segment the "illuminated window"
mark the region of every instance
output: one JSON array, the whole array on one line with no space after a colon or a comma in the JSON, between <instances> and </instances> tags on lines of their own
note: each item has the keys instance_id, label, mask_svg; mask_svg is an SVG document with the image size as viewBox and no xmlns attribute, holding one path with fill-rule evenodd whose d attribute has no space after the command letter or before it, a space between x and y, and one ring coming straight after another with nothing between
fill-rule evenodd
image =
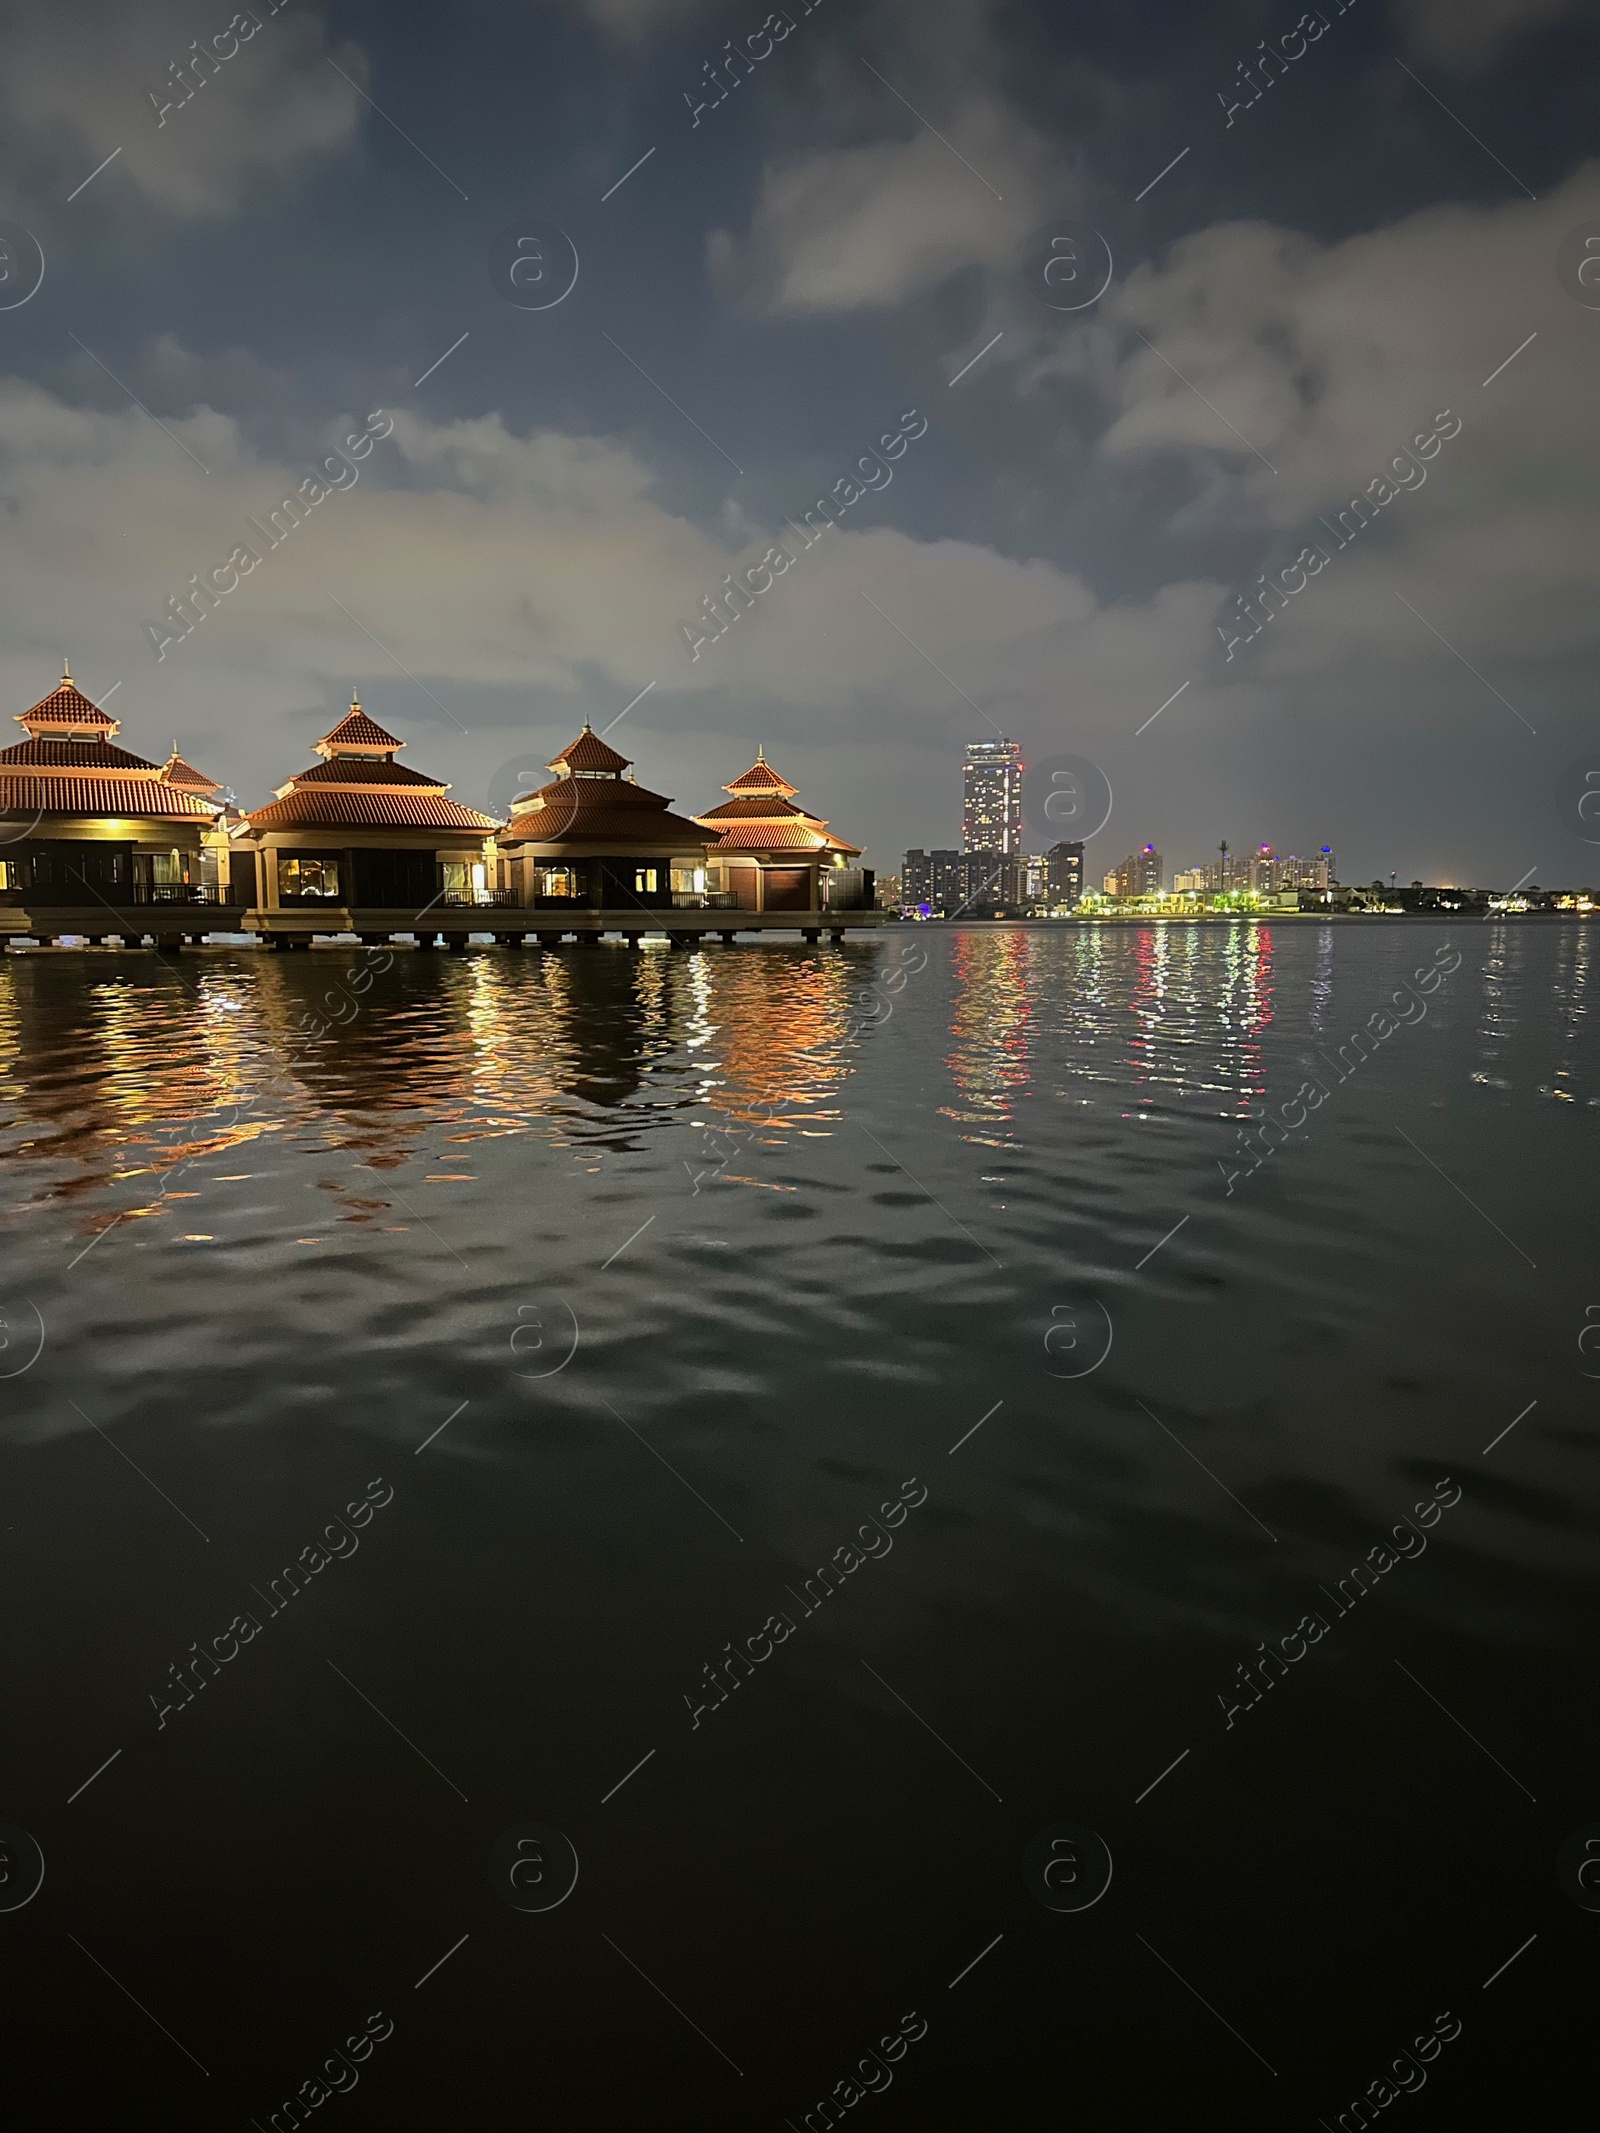
<instances>
[{"instance_id":1,"label":"illuminated window","mask_svg":"<svg viewBox=\"0 0 1600 2133\"><path fill-rule=\"evenodd\" d=\"M634 889L636 893L656 893L658 886L658 869L651 867L637 867L635 871Z\"/></svg>"},{"instance_id":2,"label":"illuminated window","mask_svg":"<svg viewBox=\"0 0 1600 2133\"><path fill-rule=\"evenodd\" d=\"M670 871L671 889L678 893L704 893L708 885L706 868L698 866L673 866Z\"/></svg>"},{"instance_id":3,"label":"illuminated window","mask_svg":"<svg viewBox=\"0 0 1600 2133\"><path fill-rule=\"evenodd\" d=\"M296 857L279 855L279 895L330 898L339 897L339 864L336 858Z\"/></svg>"},{"instance_id":4,"label":"illuminated window","mask_svg":"<svg viewBox=\"0 0 1600 2133\"><path fill-rule=\"evenodd\" d=\"M579 892L577 869L570 867L540 867L535 870L536 894L542 897L578 898Z\"/></svg>"},{"instance_id":5,"label":"illuminated window","mask_svg":"<svg viewBox=\"0 0 1600 2133\"><path fill-rule=\"evenodd\" d=\"M445 895L453 900L477 903L487 900L488 893L485 864L463 860L444 860L442 864L443 887Z\"/></svg>"}]
</instances>

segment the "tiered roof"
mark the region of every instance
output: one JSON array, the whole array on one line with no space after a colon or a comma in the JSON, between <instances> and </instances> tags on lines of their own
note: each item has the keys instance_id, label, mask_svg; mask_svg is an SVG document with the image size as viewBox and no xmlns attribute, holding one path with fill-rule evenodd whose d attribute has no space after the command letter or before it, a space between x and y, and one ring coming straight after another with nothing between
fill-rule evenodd
<instances>
[{"instance_id":1,"label":"tiered roof","mask_svg":"<svg viewBox=\"0 0 1600 2133\"><path fill-rule=\"evenodd\" d=\"M492 831L496 826L492 817L447 799L448 783L397 764L392 758L406 744L371 720L353 700L348 714L314 746L323 761L294 776L277 789L277 799L243 818L254 829L325 828L384 828Z\"/></svg>"},{"instance_id":2,"label":"tiered roof","mask_svg":"<svg viewBox=\"0 0 1600 2133\"><path fill-rule=\"evenodd\" d=\"M814 853L858 857L861 849L830 833L825 819L815 817L793 802L797 789L766 763L763 747L751 768L723 788L731 798L694 819L718 836L711 857L732 855L759 856L765 853Z\"/></svg>"},{"instance_id":3,"label":"tiered roof","mask_svg":"<svg viewBox=\"0 0 1600 2133\"><path fill-rule=\"evenodd\" d=\"M513 800L513 820L500 834L500 846L519 841L540 844L620 846L625 852L641 846L667 845L703 856L707 839L694 821L670 812L672 801L641 786L631 777L631 760L610 747L586 724L577 739L547 766L556 774L554 782Z\"/></svg>"},{"instance_id":4,"label":"tiered roof","mask_svg":"<svg viewBox=\"0 0 1600 2133\"><path fill-rule=\"evenodd\" d=\"M175 741L172 752L161 768L161 776L168 783L199 797L208 799L224 790L220 783L194 768L180 755Z\"/></svg>"},{"instance_id":5,"label":"tiered roof","mask_svg":"<svg viewBox=\"0 0 1600 2133\"><path fill-rule=\"evenodd\" d=\"M201 794L220 789L205 780L188 787L166 777L165 768L112 744L110 737L120 730L119 722L80 692L65 663L62 682L18 719L29 739L0 752L0 813L86 817L148 818L214 821L216 811Z\"/></svg>"}]
</instances>

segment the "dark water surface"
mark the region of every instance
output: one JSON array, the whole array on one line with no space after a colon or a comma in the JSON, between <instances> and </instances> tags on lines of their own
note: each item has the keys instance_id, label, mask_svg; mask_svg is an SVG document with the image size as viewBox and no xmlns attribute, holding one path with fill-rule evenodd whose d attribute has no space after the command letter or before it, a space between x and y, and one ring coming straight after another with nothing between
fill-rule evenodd
<instances>
[{"instance_id":1,"label":"dark water surface","mask_svg":"<svg viewBox=\"0 0 1600 2133\"><path fill-rule=\"evenodd\" d=\"M1446 923L907 932L841 948L400 955L369 983L360 952L12 955L0 965L4 1093L5 1740L0 1816L43 1846L38 1896L0 1918L14 2123L263 2127L373 2015L386 2034L316 2124L796 2126L842 2083L874 2081L851 2126L1329 2125L1419 2033L1460 2022L1399 2115L1423 2124L1588 2123L1562 2096L1593 2001L1600 1922L1562 1892L1557 1851L1600 1812L1594 1675L1600 1368L1600 1269L1595 927ZM1336 1052L1436 950L1460 964L1349 1072ZM1325 1093L1274 1154L1239 1138L1314 1078ZM556 1891L561 1854L529 1825L566 1834L580 1875L557 1908L525 1912L503 1897ZM1412 1514L1364 1597L1336 1590ZM1114 1872L1090 1908L1096 1853L1057 1824L1099 1833ZM1289 1641L1254 1702L1235 1669Z\"/></svg>"}]
</instances>

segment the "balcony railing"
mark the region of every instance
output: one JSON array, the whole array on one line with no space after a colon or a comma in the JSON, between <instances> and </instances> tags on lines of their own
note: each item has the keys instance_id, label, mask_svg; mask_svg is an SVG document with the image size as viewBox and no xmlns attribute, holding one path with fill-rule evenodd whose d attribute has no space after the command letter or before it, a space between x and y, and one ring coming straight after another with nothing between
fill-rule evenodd
<instances>
[{"instance_id":1,"label":"balcony railing","mask_svg":"<svg viewBox=\"0 0 1600 2133\"><path fill-rule=\"evenodd\" d=\"M154 904L183 906L218 905L231 901L243 902L244 898L228 899L215 884L91 881L70 871L64 879L36 882L30 886L12 885L0 890L0 907L79 908L91 905L119 908Z\"/></svg>"},{"instance_id":2,"label":"balcony railing","mask_svg":"<svg viewBox=\"0 0 1600 2133\"><path fill-rule=\"evenodd\" d=\"M675 890L671 892L672 907L680 909L733 910L746 908L737 892L728 891L683 891Z\"/></svg>"},{"instance_id":3,"label":"balcony railing","mask_svg":"<svg viewBox=\"0 0 1600 2133\"><path fill-rule=\"evenodd\" d=\"M223 901L219 887L203 883L153 883L135 881L127 900L135 904L178 904L183 905L218 904ZM107 900L113 902L122 900L122 889L119 885L112 888Z\"/></svg>"},{"instance_id":4,"label":"balcony railing","mask_svg":"<svg viewBox=\"0 0 1600 2133\"><path fill-rule=\"evenodd\" d=\"M513 891L506 889L485 889L474 890L446 890L438 901L449 908L512 907L517 901Z\"/></svg>"}]
</instances>

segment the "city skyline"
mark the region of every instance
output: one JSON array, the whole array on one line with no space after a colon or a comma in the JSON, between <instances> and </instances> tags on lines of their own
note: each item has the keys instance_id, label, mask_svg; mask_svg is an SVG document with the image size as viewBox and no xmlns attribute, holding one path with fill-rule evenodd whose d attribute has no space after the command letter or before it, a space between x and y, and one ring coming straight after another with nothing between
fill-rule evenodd
<instances>
[{"instance_id":1,"label":"city skyline","mask_svg":"<svg viewBox=\"0 0 1600 2133\"><path fill-rule=\"evenodd\" d=\"M1305 856L1280 850L1270 840L1240 848L1220 837L1207 855L1174 866L1153 840L1142 841L1120 860L1107 859L1116 841L1102 830L1098 856L1089 844L1032 836L1022 816L1028 767L1017 742L1003 736L965 743L961 761L962 845L920 844L906 847L897 861L903 907L977 913L995 905L1013 910L1078 899L1051 893L1046 884L1051 855L1071 852L1078 894L1100 893L1125 899L1164 893L1269 896L1293 890L1384 887L1384 875L1340 877L1335 846L1322 843ZM1413 875L1403 877L1406 888L1441 888L1506 893L1526 887L1564 892L1590 888L1600 875L1600 862L1586 866L1581 858L1569 875L1548 874L1541 883L1527 873L1514 883ZM1401 870L1389 869L1390 890L1402 887Z\"/></svg>"}]
</instances>

